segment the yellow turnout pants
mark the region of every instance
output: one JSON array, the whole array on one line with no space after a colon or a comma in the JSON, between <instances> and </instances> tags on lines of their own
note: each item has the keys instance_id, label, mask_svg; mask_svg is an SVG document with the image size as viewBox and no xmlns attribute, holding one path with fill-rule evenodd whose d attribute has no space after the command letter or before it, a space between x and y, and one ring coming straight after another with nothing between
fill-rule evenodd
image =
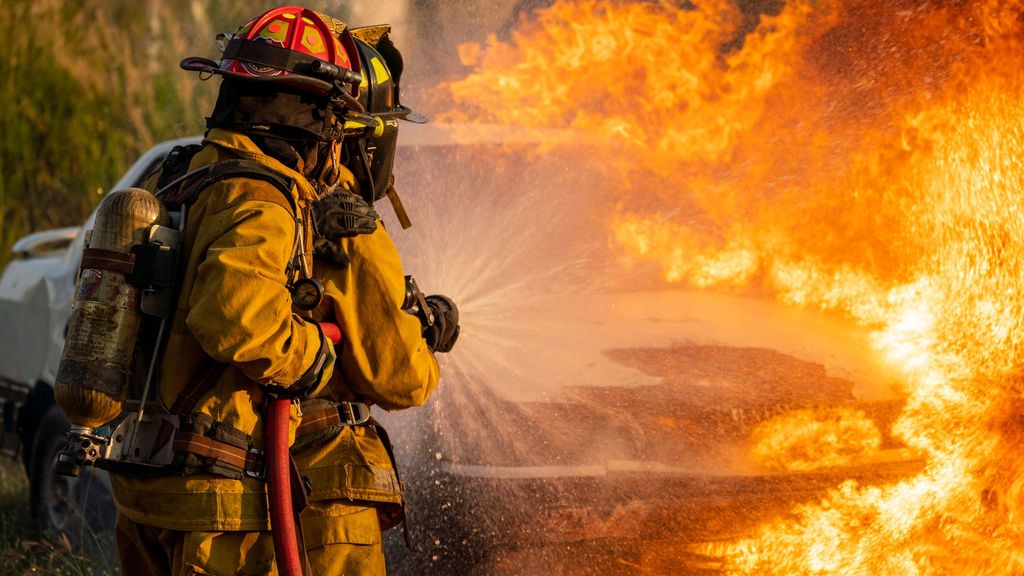
<instances>
[{"instance_id":1,"label":"yellow turnout pants","mask_svg":"<svg viewBox=\"0 0 1024 576\"><path fill-rule=\"evenodd\" d=\"M166 530L137 523L119 513L116 527L117 543L122 576L277 576L271 532L215 532ZM333 502L320 502L311 504L301 515L308 557L315 576L385 576L385 565L380 527L376 509L371 507L354 506Z\"/></svg>"}]
</instances>

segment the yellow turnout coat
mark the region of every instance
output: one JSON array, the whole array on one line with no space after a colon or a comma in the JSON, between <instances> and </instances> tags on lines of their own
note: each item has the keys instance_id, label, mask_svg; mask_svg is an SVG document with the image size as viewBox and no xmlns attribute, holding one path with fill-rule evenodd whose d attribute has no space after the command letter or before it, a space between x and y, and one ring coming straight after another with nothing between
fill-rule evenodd
<instances>
[{"instance_id":1,"label":"yellow turnout coat","mask_svg":"<svg viewBox=\"0 0 1024 576\"><path fill-rule=\"evenodd\" d=\"M226 365L193 406L201 432L219 440L241 440L257 451L263 449L263 385L290 386L314 364L321 343L317 321L337 321L344 335L333 370L327 370L317 399L304 400L302 413L324 408L333 400L358 400L393 410L423 404L438 382L438 365L422 338L419 320L400 311L405 285L397 250L382 225L375 233L341 240L352 262L346 269L310 262L314 275L324 283L326 298L313 313L298 314L292 307L286 272L295 248L295 217L281 191L267 182L242 177L219 181L200 193L189 209L183 253L183 280L165 355L160 367L159 398L171 407L189 384L211 372L211 366ZM269 529L266 484L257 478L204 474L134 477L112 474L114 496L121 514L139 524L180 531L260 531ZM308 479L314 510L329 510L329 501L399 503L402 498L391 460L374 427L345 425L294 455L302 476ZM316 192L305 178L259 150L247 136L215 128L208 133L203 149L193 158L190 169L234 158L251 159L293 181L292 200L305 220ZM302 515L308 541L328 541L332 534L345 536L355 528L329 513L309 518ZM299 409L292 408L291 435L302 421ZM311 255L311 233L302 239L306 253Z\"/></svg>"}]
</instances>

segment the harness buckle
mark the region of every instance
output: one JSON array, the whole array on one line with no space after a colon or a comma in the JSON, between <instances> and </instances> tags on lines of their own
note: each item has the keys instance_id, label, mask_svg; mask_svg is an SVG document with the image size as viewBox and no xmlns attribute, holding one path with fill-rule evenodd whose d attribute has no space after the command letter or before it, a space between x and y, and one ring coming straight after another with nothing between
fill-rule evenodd
<instances>
[{"instance_id":1,"label":"harness buckle","mask_svg":"<svg viewBox=\"0 0 1024 576\"><path fill-rule=\"evenodd\" d=\"M261 481L266 480L266 464L264 456L264 451L249 447L247 451L247 463L252 462L253 466L246 466L244 470L245 475Z\"/></svg>"},{"instance_id":2,"label":"harness buckle","mask_svg":"<svg viewBox=\"0 0 1024 576\"><path fill-rule=\"evenodd\" d=\"M342 402L338 404L338 410L343 424L348 425L359 425L364 424L370 420L370 408L367 404L359 402Z\"/></svg>"}]
</instances>

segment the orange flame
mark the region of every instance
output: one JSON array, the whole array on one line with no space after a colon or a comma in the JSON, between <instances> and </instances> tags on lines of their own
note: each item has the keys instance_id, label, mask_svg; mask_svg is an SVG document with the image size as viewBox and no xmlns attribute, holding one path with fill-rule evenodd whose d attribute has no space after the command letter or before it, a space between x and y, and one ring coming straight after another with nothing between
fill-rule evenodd
<instances>
[{"instance_id":1,"label":"orange flame","mask_svg":"<svg viewBox=\"0 0 1024 576\"><path fill-rule=\"evenodd\" d=\"M836 311L872 328L877 349L905 374L907 403L893 433L928 458L922 474L882 488L844 482L820 502L799 507L792 518L765 525L754 538L720 547L730 571L741 574L1024 574L1024 478L1021 362L1024 358L1024 101L1024 8L1020 0L942 3L903 0L789 1L776 15L763 15L748 31L742 10L724 0L699 0L689 10L669 4L562 0L539 12L506 42L491 37L485 46L466 46L461 52L475 72L449 87L458 110L451 118L522 126L572 128L591 141L586 153L602 157L609 179L625 190L608 219L610 242L627 256L625 264L656 263L667 281L710 289L759 290L792 305ZM818 418L792 418L773 423L812 439L777 451L779 467L817 466L855 448L874 449L866 425L822 456L814 448Z\"/></svg>"},{"instance_id":2,"label":"orange flame","mask_svg":"<svg viewBox=\"0 0 1024 576\"><path fill-rule=\"evenodd\" d=\"M869 457L878 451L882 440L881 434L873 422L861 411L848 408L837 408L825 411L799 410L780 415L757 426L752 433L752 451L755 458L761 465L771 470L802 472L850 464L858 458Z\"/></svg>"}]
</instances>

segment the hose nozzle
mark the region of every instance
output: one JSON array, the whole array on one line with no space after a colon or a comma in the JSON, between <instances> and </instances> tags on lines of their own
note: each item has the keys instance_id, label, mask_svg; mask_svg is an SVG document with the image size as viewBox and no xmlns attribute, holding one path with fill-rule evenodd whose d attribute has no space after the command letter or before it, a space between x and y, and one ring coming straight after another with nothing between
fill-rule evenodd
<instances>
[{"instance_id":1,"label":"hose nozzle","mask_svg":"<svg viewBox=\"0 0 1024 576\"><path fill-rule=\"evenodd\" d=\"M402 306L403 310L418 317L425 328L433 325L434 321L434 316L432 310L428 305L414 278L411 276L405 276L406 285L405 297Z\"/></svg>"}]
</instances>

